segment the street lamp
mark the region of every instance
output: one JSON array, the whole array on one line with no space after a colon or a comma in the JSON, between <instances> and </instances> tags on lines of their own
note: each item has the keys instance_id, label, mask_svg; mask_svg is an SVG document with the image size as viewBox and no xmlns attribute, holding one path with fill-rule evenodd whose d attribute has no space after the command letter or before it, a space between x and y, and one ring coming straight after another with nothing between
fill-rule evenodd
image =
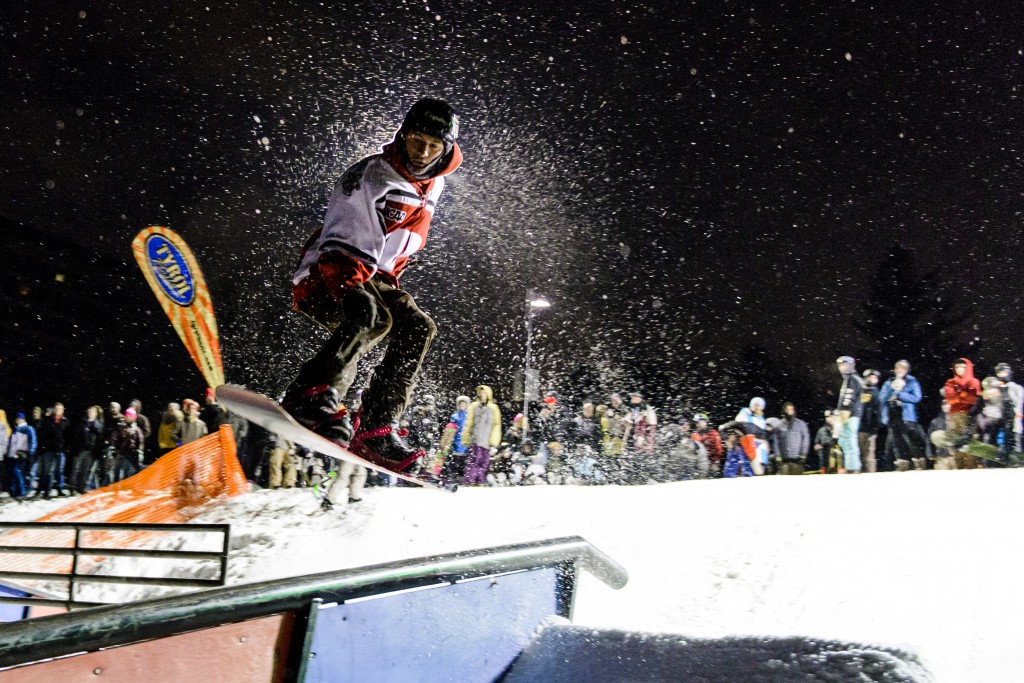
<instances>
[{"instance_id":1,"label":"street lamp","mask_svg":"<svg viewBox=\"0 0 1024 683\"><path fill-rule=\"evenodd\" d=\"M551 306L550 301L530 289L526 298L526 332L527 330L525 361L525 368L523 380L523 407L522 440L526 438L529 426L528 409L530 398L531 372L532 330L532 317L535 309L545 309Z\"/></svg>"}]
</instances>

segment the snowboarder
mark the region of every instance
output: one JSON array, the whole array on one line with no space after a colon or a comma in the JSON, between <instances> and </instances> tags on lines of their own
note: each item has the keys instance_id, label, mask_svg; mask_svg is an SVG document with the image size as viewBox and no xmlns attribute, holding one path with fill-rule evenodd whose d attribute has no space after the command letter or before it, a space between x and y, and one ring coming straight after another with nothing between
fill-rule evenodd
<instances>
[{"instance_id":1,"label":"snowboarder","mask_svg":"<svg viewBox=\"0 0 1024 683\"><path fill-rule=\"evenodd\" d=\"M434 211L445 184L445 177L456 170L463 159L457 143L458 119L449 103L427 98L413 104L393 140L382 147L382 152L363 159L346 169L329 200L324 226L307 239L293 282L293 306L331 332L327 342L303 366L286 393L282 406L306 427L350 449L355 454L392 471L407 471L425 453L408 445L398 433L398 423L412 393L420 367L436 331L435 323L417 305L411 294L399 288L399 279L413 254L424 246ZM353 422L340 402L354 380L359 359L383 339L389 339L388 349L363 395L358 419Z\"/></svg>"}]
</instances>

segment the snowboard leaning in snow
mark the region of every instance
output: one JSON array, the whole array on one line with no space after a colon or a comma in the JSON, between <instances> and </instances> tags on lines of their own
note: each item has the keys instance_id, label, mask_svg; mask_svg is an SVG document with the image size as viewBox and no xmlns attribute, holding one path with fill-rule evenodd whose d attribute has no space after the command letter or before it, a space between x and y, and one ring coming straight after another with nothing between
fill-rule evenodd
<instances>
[{"instance_id":1,"label":"snowboard leaning in snow","mask_svg":"<svg viewBox=\"0 0 1024 683\"><path fill-rule=\"evenodd\" d=\"M930 438L931 442L937 447L949 450L960 450L973 457L985 460L1000 462L1001 460L999 447L995 445L986 443L973 438L969 441L958 448L956 439L951 438L944 430L938 430L931 433Z\"/></svg>"},{"instance_id":2,"label":"snowboard leaning in snow","mask_svg":"<svg viewBox=\"0 0 1024 683\"><path fill-rule=\"evenodd\" d=\"M421 479L411 473L397 473L379 465L374 464L302 426L275 401L263 395L233 385L221 385L216 390L217 400L229 411L237 414L294 443L337 460L346 460L354 463L417 485L440 490L454 491L455 487L445 486L435 481Z\"/></svg>"}]
</instances>

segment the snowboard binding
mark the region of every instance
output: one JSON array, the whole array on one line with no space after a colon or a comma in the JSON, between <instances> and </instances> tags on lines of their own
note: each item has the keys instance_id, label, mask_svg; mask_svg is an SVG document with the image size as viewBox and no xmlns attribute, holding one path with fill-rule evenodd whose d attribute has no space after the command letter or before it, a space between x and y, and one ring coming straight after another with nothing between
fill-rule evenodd
<instances>
[{"instance_id":1,"label":"snowboard binding","mask_svg":"<svg viewBox=\"0 0 1024 683\"><path fill-rule=\"evenodd\" d=\"M281 403L282 407L303 426L317 434L346 447L352 439L355 431L347 409L341 402L339 393L335 388L328 385L319 385L301 390L288 391Z\"/></svg>"}]
</instances>

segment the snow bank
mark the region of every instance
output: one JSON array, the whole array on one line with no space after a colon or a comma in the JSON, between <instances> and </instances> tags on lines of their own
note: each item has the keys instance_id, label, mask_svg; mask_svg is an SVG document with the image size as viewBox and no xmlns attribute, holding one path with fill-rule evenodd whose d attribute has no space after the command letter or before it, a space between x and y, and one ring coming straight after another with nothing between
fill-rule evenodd
<instances>
[{"instance_id":1,"label":"snow bank","mask_svg":"<svg viewBox=\"0 0 1024 683\"><path fill-rule=\"evenodd\" d=\"M233 524L229 582L235 584L366 565L410 557L579 534L629 569L630 585L616 592L584 573L576 606L575 623L590 627L681 634L696 638L768 635L843 640L903 649L917 653L939 681L1024 681L1019 652L1024 651L1024 634L1013 625L1024 609L1024 596L1017 573L1024 560L1016 526L1024 511L1024 470L981 470L700 481L637 487L538 487L462 489L456 495L411 488L366 489L365 499L342 513L321 513L308 490L260 491L230 500L194 521Z\"/></svg>"}]
</instances>

